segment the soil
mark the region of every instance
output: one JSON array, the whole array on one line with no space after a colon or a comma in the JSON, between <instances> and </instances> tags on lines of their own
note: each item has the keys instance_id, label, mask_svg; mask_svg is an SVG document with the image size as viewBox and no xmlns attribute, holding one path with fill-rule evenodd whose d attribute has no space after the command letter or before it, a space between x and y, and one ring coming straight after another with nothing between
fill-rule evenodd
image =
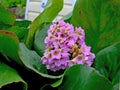
<instances>
[{"instance_id":1,"label":"soil","mask_svg":"<svg viewBox=\"0 0 120 90\"><path fill-rule=\"evenodd\" d=\"M25 15L26 14L21 15L17 15L17 11L18 7L13 7L9 9L15 14L17 19L24 19Z\"/></svg>"}]
</instances>

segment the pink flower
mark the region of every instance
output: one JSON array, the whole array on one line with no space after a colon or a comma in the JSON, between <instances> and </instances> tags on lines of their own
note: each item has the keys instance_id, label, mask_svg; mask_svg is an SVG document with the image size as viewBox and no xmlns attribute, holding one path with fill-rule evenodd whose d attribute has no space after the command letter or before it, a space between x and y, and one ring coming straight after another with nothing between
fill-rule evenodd
<instances>
[{"instance_id":1,"label":"pink flower","mask_svg":"<svg viewBox=\"0 0 120 90\"><path fill-rule=\"evenodd\" d=\"M44 54L42 58L41 56L42 63L46 65L46 68L52 71L57 71L61 69L66 69L66 68L71 66L75 64L85 64L89 66L91 66L93 64L93 60L95 57L95 55L94 54L90 52L91 48L91 47L86 45L84 39L85 41L85 33L83 29L81 27L75 28L74 27L72 24L67 23L62 20L61 20L57 23L59 24L52 24L50 27L48 31L48 35L45 39L44 43L46 44L46 49Z\"/></svg>"},{"instance_id":2,"label":"pink flower","mask_svg":"<svg viewBox=\"0 0 120 90\"><path fill-rule=\"evenodd\" d=\"M61 57L61 51L58 49L54 49L56 50L51 50L52 58L55 59L60 59Z\"/></svg>"}]
</instances>

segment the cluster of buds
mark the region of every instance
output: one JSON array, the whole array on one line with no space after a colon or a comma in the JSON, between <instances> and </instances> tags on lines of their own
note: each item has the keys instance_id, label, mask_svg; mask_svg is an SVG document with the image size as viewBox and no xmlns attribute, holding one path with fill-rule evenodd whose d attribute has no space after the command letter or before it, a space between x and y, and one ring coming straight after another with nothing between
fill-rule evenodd
<instances>
[{"instance_id":1,"label":"cluster of buds","mask_svg":"<svg viewBox=\"0 0 120 90\"><path fill-rule=\"evenodd\" d=\"M52 24L50 27L48 31L48 35L45 39L44 43L46 44L46 49L44 54L42 58L41 59L43 64L45 64L47 69L51 70L52 71L57 71L61 69L66 69L66 68L76 64L85 64L89 66L91 66L93 64L93 60L95 57L95 55L94 54L90 52L91 48L91 47L86 45L85 42L85 34L84 30L80 27L76 28L72 25L63 21L64 20L61 20L57 23L59 24Z\"/></svg>"}]
</instances>

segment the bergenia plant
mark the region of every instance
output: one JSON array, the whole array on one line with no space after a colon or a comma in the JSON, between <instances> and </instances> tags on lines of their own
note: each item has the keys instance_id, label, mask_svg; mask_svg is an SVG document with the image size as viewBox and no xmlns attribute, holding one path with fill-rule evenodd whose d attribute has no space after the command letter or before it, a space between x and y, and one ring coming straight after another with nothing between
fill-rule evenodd
<instances>
[{"instance_id":1,"label":"bergenia plant","mask_svg":"<svg viewBox=\"0 0 120 90\"><path fill-rule=\"evenodd\" d=\"M120 0L76 0L76 2L72 14L66 16L68 17L53 23L53 21L56 17L63 7L63 0L48 0L47 6L46 6L44 11L33 21L23 20L16 20L16 16L12 13L6 8L0 4L0 90L10 90L8 89L15 90L119 90L120 88Z\"/></svg>"}]
</instances>

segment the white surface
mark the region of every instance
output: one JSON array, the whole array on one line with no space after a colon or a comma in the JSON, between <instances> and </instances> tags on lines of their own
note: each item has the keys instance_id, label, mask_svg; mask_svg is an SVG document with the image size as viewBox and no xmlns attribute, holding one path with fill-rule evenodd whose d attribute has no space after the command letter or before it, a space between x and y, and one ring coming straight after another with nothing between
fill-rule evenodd
<instances>
[{"instance_id":1,"label":"white surface","mask_svg":"<svg viewBox=\"0 0 120 90\"><path fill-rule=\"evenodd\" d=\"M47 2L47 0L27 0L27 5L26 10L25 19L32 20L34 20L44 9L44 7L42 7L42 3L46 4ZM74 5L76 0L64 0L64 5L62 10L58 15L56 18L56 20L58 20L62 18L64 16L71 12L72 12Z\"/></svg>"}]
</instances>

